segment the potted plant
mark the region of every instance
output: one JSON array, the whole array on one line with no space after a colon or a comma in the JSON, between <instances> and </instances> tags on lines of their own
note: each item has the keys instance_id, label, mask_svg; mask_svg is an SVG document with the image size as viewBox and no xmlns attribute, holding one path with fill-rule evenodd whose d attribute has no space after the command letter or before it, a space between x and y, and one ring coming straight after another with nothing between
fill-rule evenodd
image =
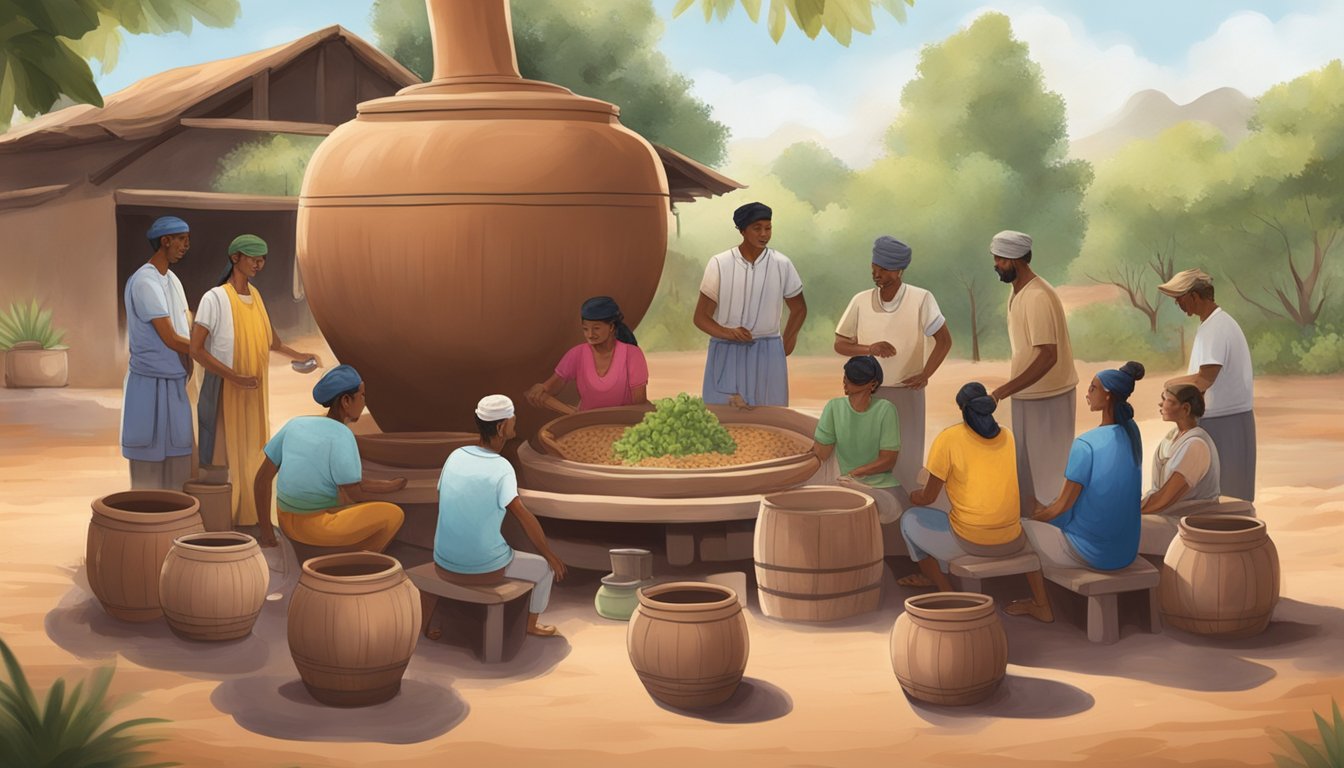
<instances>
[{"instance_id":1,"label":"potted plant","mask_svg":"<svg viewBox=\"0 0 1344 768\"><path fill-rule=\"evenodd\" d=\"M0 349L5 349L5 385L12 388L53 387L65 387L68 380L67 347L59 344L65 332L52 326L50 309L40 309L38 301L34 300L27 305L11 304L7 312L0 314Z\"/></svg>"}]
</instances>

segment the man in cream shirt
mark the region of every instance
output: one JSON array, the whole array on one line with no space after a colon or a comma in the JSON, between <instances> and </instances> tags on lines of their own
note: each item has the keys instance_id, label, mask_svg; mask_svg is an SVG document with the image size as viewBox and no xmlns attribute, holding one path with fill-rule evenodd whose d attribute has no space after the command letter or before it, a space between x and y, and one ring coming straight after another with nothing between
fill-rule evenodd
<instances>
[{"instance_id":1,"label":"man in cream shirt","mask_svg":"<svg viewBox=\"0 0 1344 768\"><path fill-rule=\"evenodd\" d=\"M875 288L858 293L851 300L836 328L835 351L846 357L872 355L878 359L886 385L876 388L875 397L889 401L896 407L901 438L901 447L893 473L903 489L922 487L917 477L924 463L925 433L925 386L951 350L952 338L935 298L929 291L903 282L903 274L912 261L912 248L885 234L875 240L872 252L871 271Z\"/></svg>"},{"instance_id":2,"label":"man in cream shirt","mask_svg":"<svg viewBox=\"0 0 1344 768\"><path fill-rule=\"evenodd\" d=\"M1010 380L991 393L996 402L1012 397L1012 431L1015 441L1022 517L1032 515L1037 504L1054 500L1063 488L1064 477L1075 432L1077 377L1064 310L1055 289L1032 270L1032 238L1017 231L1002 231L992 239L990 249L999 278L1014 288L1006 311L1011 349Z\"/></svg>"}]
</instances>

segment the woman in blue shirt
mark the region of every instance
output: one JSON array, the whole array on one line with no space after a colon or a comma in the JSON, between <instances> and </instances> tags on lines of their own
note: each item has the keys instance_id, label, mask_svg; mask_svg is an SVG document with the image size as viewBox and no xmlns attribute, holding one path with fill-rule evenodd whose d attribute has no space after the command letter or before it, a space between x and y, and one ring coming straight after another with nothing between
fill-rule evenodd
<instances>
[{"instance_id":1,"label":"woman in blue shirt","mask_svg":"<svg viewBox=\"0 0 1344 768\"><path fill-rule=\"evenodd\" d=\"M1023 524L1024 531L1045 567L1085 567L1102 571L1124 569L1137 557L1140 534L1141 467L1142 445L1132 406L1128 401L1137 381L1144 377L1144 366L1132 361L1117 369L1102 370L1092 381L1085 397L1091 411L1101 413L1101 424L1076 438L1070 451L1063 488L1057 499L1048 506L1037 505L1036 513ZM1010 614L1032 613L1031 601L1016 601L1004 609Z\"/></svg>"}]
</instances>

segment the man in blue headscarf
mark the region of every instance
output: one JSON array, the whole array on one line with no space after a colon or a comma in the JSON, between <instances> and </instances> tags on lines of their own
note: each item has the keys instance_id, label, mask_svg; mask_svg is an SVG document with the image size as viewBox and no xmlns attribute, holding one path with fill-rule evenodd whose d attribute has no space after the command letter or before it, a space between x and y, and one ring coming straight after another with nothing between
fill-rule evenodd
<instances>
[{"instance_id":1,"label":"man in blue headscarf","mask_svg":"<svg viewBox=\"0 0 1344 768\"><path fill-rule=\"evenodd\" d=\"M192 369L189 357L190 326L187 302L182 285L170 267L184 258L190 246L189 226L180 218L166 215L155 220L146 234L153 256L128 279L124 292L130 356L124 388L123 415L120 440L123 456L129 460L132 488L154 488L179 490L190 477L194 438L191 411L185 385Z\"/></svg>"},{"instance_id":2,"label":"man in blue headscarf","mask_svg":"<svg viewBox=\"0 0 1344 768\"><path fill-rule=\"evenodd\" d=\"M789 258L767 247L772 232L772 211L768 206L754 201L734 211L734 224L743 237L740 245L711 258L706 267L694 316L695 326L711 337L703 385L703 399L707 404L788 405L787 357L793 350L807 312L801 278ZM788 322L780 333L783 306L789 309Z\"/></svg>"}]
</instances>

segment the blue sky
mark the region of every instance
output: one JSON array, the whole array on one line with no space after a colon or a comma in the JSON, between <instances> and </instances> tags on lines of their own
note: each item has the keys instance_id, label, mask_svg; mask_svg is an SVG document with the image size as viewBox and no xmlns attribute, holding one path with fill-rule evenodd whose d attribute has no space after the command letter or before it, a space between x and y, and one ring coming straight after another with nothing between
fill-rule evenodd
<instances>
[{"instance_id":1,"label":"blue sky","mask_svg":"<svg viewBox=\"0 0 1344 768\"><path fill-rule=\"evenodd\" d=\"M1183 103L1224 85L1252 94L1344 55L1344 3L1327 0L1130 0L1126 2L1043 0L918 0L905 25L877 10L878 29L870 36L857 35L847 49L824 35L812 41L791 26L779 44L772 43L763 24L753 24L739 7L724 21L705 22L697 6L674 20L669 16L676 0L653 0L667 24L660 48L676 68L694 79L698 96L708 102L739 142L785 142L808 136L822 141L853 162L862 162L876 152L877 137L898 111L899 90L913 74L921 46L942 40L989 10L1005 13L1044 71L1048 86L1062 93L1068 103L1071 135L1076 138L1096 132L1133 92L1156 87ZM329 24L340 24L372 41L369 0L242 0L243 15L232 29L197 28L191 35L127 36L117 68L97 79L105 94L162 69L236 55L282 43Z\"/></svg>"}]
</instances>

